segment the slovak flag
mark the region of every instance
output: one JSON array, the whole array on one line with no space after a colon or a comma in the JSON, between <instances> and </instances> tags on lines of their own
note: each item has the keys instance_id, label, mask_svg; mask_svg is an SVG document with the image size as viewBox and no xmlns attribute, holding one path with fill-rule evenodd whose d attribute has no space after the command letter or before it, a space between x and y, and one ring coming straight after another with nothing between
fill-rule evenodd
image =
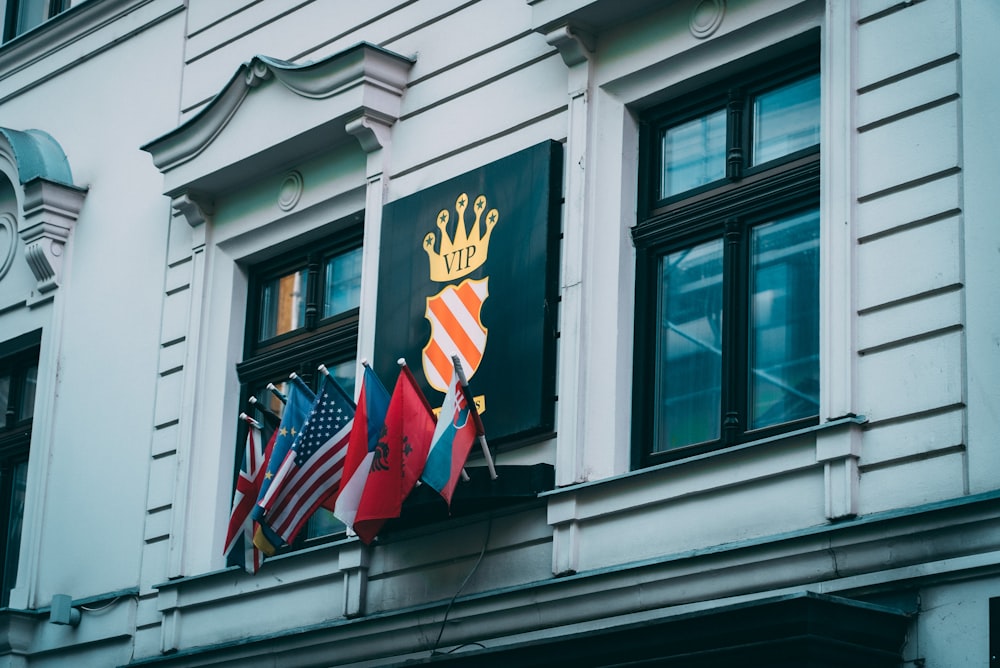
<instances>
[{"instance_id":1,"label":"slovak flag","mask_svg":"<svg viewBox=\"0 0 1000 668\"><path fill-rule=\"evenodd\" d=\"M452 377L442 405L421 480L439 493L450 506L454 491L469 453L478 435L474 412L474 407L470 408L466 394L463 390L458 371L453 369Z\"/></svg>"}]
</instances>

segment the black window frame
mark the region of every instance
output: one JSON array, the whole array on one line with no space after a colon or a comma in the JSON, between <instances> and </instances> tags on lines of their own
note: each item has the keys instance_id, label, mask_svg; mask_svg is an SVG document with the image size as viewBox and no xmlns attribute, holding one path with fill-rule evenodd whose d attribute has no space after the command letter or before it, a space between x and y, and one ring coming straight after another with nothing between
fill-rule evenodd
<instances>
[{"instance_id":1,"label":"black window frame","mask_svg":"<svg viewBox=\"0 0 1000 668\"><path fill-rule=\"evenodd\" d=\"M35 384L31 389L30 405L34 406L40 347L40 330L16 338L0 345L0 376L8 376L10 380L6 410L0 416L0 608L8 606L10 593L15 583L18 566L16 553L13 572L6 572L11 550L19 550L20 539L15 547L8 544L8 534L12 520L13 471L16 467L28 463L34 414L22 415L26 405L29 371L35 370Z\"/></svg>"},{"instance_id":2,"label":"black window frame","mask_svg":"<svg viewBox=\"0 0 1000 668\"><path fill-rule=\"evenodd\" d=\"M753 100L756 95L820 73L818 47L812 46L760 65L643 112L639 117L639 184L637 225L631 230L636 252L636 294L633 383L632 468L644 467L762 439L818 423L818 408L815 416L754 429L749 429L749 312L750 232L756 224L819 208L820 143L754 166L751 162ZM723 307L722 348L721 406L718 439L657 451L657 346L660 291L660 261L668 254L712 239L723 240ZM672 195L660 196L662 135L666 129L722 108L726 109L726 177Z\"/></svg>"},{"instance_id":3,"label":"black window frame","mask_svg":"<svg viewBox=\"0 0 1000 668\"><path fill-rule=\"evenodd\" d=\"M306 244L275 258L249 266L248 298L243 361L238 363L236 369L241 386L240 405L249 408L248 400L254 393L263 403L268 400L263 389L269 383L277 384L288 380L291 373L297 374L316 392L320 382L319 364L329 367L357 359L359 306L327 317L322 317L325 261L335 256L363 248L363 225L358 223L325 239ZM300 328L263 340L258 339L261 318L262 288L269 280L292 272L304 268L307 273L305 324ZM304 529L291 545L281 548L280 553L335 540L344 535L344 531L310 537ZM233 471L233 486L239 473L248 426L240 420Z\"/></svg>"},{"instance_id":4,"label":"black window frame","mask_svg":"<svg viewBox=\"0 0 1000 668\"><path fill-rule=\"evenodd\" d=\"M69 0L5 0L4 4L3 37L2 42L6 43L31 30L68 9L70 4ZM40 2L46 5L43 18L39 23L19 30L19 18L23 8L32 2Z\"/></svg>"}]
</instances>

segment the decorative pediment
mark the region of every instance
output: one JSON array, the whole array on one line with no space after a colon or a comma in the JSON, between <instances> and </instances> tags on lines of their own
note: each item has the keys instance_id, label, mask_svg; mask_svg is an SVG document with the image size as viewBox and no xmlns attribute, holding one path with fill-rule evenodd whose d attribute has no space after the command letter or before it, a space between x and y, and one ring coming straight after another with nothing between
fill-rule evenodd
<instances>
[{"instance_id":1,"label":"decorative pediment","mask_svg":"<svg viewBox=\"0 0 1000 668\"><path fill-rule=\"evenodd\" d=\"M259 55L241 65L223 89L195 116L174 130L143 146L165 177L165 193L174 198L185 195L194 201L209 203L213 195L318 154L355 136L367 152L382 147L388 129L399 116L401 98L413 60L365 42L317 62L295 64Z\"/></svg>"},{"instance_id":2,"label":"decorative pediment","mask_svg":"<svg viewBox=\"0 0 1000 668\"><path fill-rule=\"evenodd\" d=\"M22 131L0 128L0 180L6 181L4 190L16 194L11 200L3 203L0 212L0 225L7 233L0 236L6 243L14 244L13 227L25 246L25 258L37 282L36 288L28 298L29 306L48 300L60 283L66 243L75 225L87 191L73 184L69 164L64 152L56 140L41 130ZM5 274L14 255L13 247L0 250L0 278Z\"/></svg>"}]
</instances>

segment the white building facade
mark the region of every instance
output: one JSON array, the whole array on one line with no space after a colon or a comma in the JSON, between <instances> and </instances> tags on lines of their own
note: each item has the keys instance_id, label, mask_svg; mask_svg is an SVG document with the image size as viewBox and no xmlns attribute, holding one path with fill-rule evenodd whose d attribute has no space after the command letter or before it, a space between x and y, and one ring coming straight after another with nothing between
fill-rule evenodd
<instances>
[{"instance_id":1,"label":"white building facade","mask_svg":"<svg viewBox=\"0 0 1000 668\"><path fill-rule=\"evenodd\" d=\"M999 94L991 84L1000 7L991 0L413 0L362 3L233 0L78 0L54 3L7 0L0 48L0 666L990 666L1000 625L1000 192L990 184ZM237 416L293 371L314 385L322 362L350 390L360 385L363 358L379 369L395 369L396 343L419 372L428 370L425 295L409 272L404 239L442 233L427 253L413 248L413 276L426 281L427 259L450 271L443 242L459 239L454 227L435 227L439 212L472 223L460 200L483 196L500 214L491 238L470 236L466 260L481 292L482 370L472 384L501 473L494 483L476 452L450 512L422 512L417 499L370 547L320 513L292 546L267 559L255 576L228 562L222 551L245 430ZM520 213L537 191L537 220Z\"/></svg>"}]
</instances>

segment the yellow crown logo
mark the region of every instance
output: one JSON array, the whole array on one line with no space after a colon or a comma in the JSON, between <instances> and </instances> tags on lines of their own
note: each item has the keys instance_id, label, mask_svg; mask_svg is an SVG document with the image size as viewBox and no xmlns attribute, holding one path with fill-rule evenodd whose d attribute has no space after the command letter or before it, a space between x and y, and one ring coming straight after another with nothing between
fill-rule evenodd
<instances>
[{"instance_id":1,"label":"yellow crown logo","mask_svg":"<svg viewBox=\"0 0 1000 668\"><path fill-rule=\"evenodd\" d=\"M446 282L466 276L480 267L487 259L490 236L498 220L498 211L494 208L485 213L485 232L481 224L487 201L485 196L481 195L473 202L474 221L468 233L465 224L465 212L468 202L467 194L463 193L456 200L455 208L457 213L456 227L453 239L449 238L446 230L450 217L448 209L441 209L436 222L441 234L440 247L435 253L436 234L432 231L424 237L423 246L429 258L431 280L437 282Z\"/></svg>"}]
</instances>

